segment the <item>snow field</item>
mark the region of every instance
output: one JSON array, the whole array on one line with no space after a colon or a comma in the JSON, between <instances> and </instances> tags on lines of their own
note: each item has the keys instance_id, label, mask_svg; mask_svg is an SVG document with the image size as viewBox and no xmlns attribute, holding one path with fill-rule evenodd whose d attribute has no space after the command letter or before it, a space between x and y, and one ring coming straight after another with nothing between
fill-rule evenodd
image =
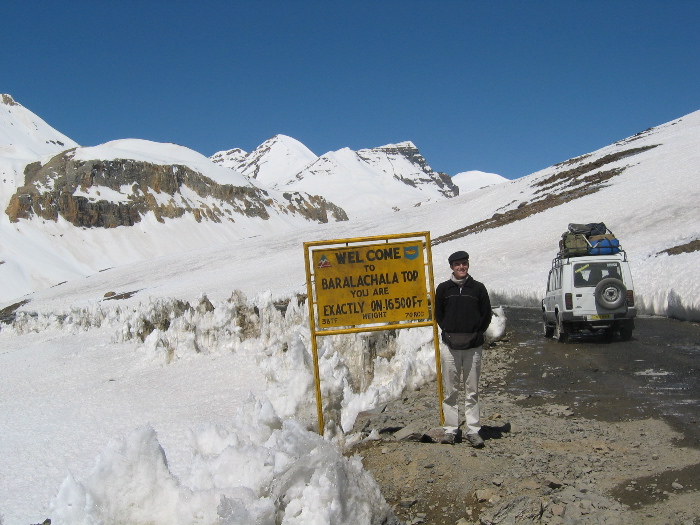
<instances>
[{"instance_id":1,"label":"snow field","mask_svg":"<svg viewBox=\"0 0 700 525\"><path fill-rule=\"evenodd\" d=\"M359 459L343 457L342 449L359 438L350 434L356 414L435 379L432 328L352 334L319 338L319 362L326 428L323 437L318 435L307 307L291 295L283 312L268 290L249 300L237 291L226 301L211 301L204 295L190 305L180 300L153 299L127 306L111 301L49 314L20 313L14 323L0 333L1 363L17 370L26 367L30 355L32 371L47 380L29 393L21 377L2 385L2 399L21 399L21 406L5 406L1 414L13 438L0 444L4 472L12 473L0 483L1 513L8 524L51 518L53 523L380 523L390 512L371 476L363 470ZM496 338L506 329L502 310L498 310L491 337Z\"/></svg>"}]
</instances>

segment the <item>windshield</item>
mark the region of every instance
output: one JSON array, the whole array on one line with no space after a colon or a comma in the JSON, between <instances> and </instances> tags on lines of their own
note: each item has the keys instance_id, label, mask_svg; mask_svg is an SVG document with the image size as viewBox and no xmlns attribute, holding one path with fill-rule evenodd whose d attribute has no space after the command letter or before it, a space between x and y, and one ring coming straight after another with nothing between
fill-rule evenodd
<instances>
[{"instance_id":1,"label":"windshield","mask_svg":"<svg viewBox=\"0 0 700 525\"><path fill-rule=\"evenodd\" d=\"M578 288L581 287L595 287L603 278L614 278L622 281L619 262L592 262L590 263L580 263L574 265L574 286Z\"/></svg>"}]
</instances>

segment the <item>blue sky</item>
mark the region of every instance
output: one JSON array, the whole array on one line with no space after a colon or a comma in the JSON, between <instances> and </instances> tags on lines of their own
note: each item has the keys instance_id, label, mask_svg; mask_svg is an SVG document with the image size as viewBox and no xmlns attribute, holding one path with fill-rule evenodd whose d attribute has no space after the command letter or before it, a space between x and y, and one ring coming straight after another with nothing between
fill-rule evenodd
<instances>
[{"instance_id":1,"label":"blue sky","mask_svg":"<svg viewBox=\"0 0 700 525\"><path fill-rule=\"evenodd\" d=\"M700 1L410 1L200 1L196 2L134 1L108 2L8 0L0 15L0 89L81 145L92 146L114 139L137 138L181 144L206 155L236 146L248 151L278 133L295 137L318 155L345 147L357 150L411 139L434 169L451 174L478 169L515 179L700 109Z\"/></svg>"}]
</instances>

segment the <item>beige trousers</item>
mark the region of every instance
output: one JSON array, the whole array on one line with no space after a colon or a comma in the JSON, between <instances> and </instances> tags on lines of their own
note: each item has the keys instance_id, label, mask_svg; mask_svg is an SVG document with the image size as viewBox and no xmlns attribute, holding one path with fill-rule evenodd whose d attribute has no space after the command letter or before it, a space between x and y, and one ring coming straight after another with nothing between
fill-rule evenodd
<instances>
[{"instance_id":1,"label":"beige trousers","mask_svg":"<svg viewBox=\"0 0 700 525\"><path fill-rule=\"evenodd\" d=\"M464 432L468 434L477 433L480 429L480 411L478 387L481 365L483 346L466 350L454 350L447 348L447 352L442 352L441 364L444 387L443 413L445 418L445 427L458 427L460 418L458 405L460 378L464 386L465 394L465 406L464 413L466 424Z\"/></svg>"}]
</instances>

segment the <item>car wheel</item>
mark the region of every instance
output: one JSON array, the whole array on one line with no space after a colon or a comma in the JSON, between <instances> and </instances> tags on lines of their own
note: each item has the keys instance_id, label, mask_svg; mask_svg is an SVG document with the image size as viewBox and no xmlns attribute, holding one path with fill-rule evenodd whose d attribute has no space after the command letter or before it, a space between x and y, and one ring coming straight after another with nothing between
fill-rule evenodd
<instances>
[{"instance_id":1,"label":"car wheel","mask_svg":"<svg viewBox=\"0 0 700 525\"><path fill-rule=\"evenodd\" d=\"M564 343L568 341L568 332L564 323L561 319L559 315L557 315L557 321L553 330L553 335L560 343Z\"/></svg>"},{"instance_id":2,"label":"car wheel","mask_svg":"<svg viewBox=\"0 0 700 525\"><path fill-rule=\"evenodd\" d=\"M607 278L600 281L596 287L594 293L597 304L606 309L611 310L619 308L624 305L627 298L627 291L622 281L612 278Z\"/></svg>"},{"instance_id":3,"label":"car wheel","mask_svg":"<svg viewBox=\"0 0 700 525\"><path fill-rule=\"evenodd\" d=\"M543 321L543 334L545 338L552 338L554 334L555 329L554 326L550 325L545 321Z\"/></svg>"}]
</instances>

